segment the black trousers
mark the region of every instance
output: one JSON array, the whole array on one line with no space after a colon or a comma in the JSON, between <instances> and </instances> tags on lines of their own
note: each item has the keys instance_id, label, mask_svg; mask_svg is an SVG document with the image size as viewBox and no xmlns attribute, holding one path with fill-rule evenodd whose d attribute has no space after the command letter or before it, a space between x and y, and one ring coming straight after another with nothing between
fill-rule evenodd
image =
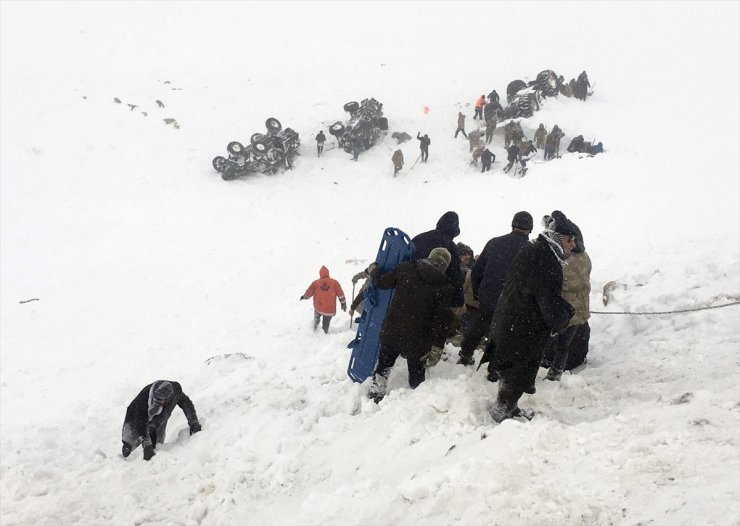
<instances>
[{"instance_id":1,"label":"black trousers","mask_svg":"<svg viewBox=\"0 0 740 526\"><path fill-rule=\"evenodd\" d=\"M322 318L322 326L323 332L328 333L329 328L332 316L327 315L323 315L315 311L314 314L314 323L313 327L315 331L318 327L320 319Z\"/></svg>"},{"instance_id":2,"label":"black trousers","mask_svg":"<svg viewBox=\"0 0 740 526\"><path fill-rule=\"evenodd\" d=\"M461 349L459 353L460 357L469 358L473 356L475 350L484 336L489 333L493 312L482 307L477 310L477 316L471 316L467 331L465 333L461 345Z\"/></svg>"},{"instance_id":3,"label":"black trousers","mask_svg":"<svg viewBox=\"0 0 740 526\"><path fill-rule=\"evenodd\" d=\"M461 131L466 139L468 137L464 129L462 128L458 128L455 133L455 139L458 135Z\"/></svg>"},{"instance_id":4,"label":"black trousers","mask_svg":"<svg viewBox=\"0 0 740 526\"><path fill-rule=\"evenodd\" d=\"M423 148L422 150L421 148L421 162L426 162L428 158L429 153L427 148Z\"/></svg>"},{"instance_id":5,"label":"black trousers","mask_svg":"<svg viewBox=\"0 0 740 526\"><path fill-rule=\"evenodd\" d=\"M483 117L483 110L482 106L481 108L476 107L473 119L480 118L482 121Z\"/></svg>"},{"instance_id":6,"label":"black trousers","mask_svg":"<svg viewBox=\"0 0 740 526\"><path fill-rule=\"evenodd\" d=\"M431 349L424 347L415 347L413 348L403 349L406 358L408 367L408 378L410 387L414 389L425 380L425 368L420 358ZM387 379L394 364L402 350L398 347L382 343L375 371L375 375L380 375Z\"/></svg>"},{"instance_id":7,"label":"black trousers","mask_svg":"<svg viewBox=\"0 0 740 526\"><path fill-rule=\"evenodd\" d=\"M322 143L317 143L317 155L320 156L322 155L324 144Z\"/></svg>"}]
</instances>

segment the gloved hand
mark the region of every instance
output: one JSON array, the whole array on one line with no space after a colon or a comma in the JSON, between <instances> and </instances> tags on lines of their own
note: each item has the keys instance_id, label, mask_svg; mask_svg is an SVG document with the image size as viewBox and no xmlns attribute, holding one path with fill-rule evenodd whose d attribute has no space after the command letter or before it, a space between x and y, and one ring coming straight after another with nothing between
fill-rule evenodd
<instances>
[{"instance_id":1,"label":"gloved hand","mask_svg":"<svg viewBox=\"0 0 740 526\"><path fill-rule=\"evenodd\" d=\"M341 310L346 312L347 307L346 303L341 303Z\"/></svg>"},{"instance_id":2,"label":"gloved hand","mask_svg":"<svg viewBox=\"0 0 740 526\"><path fill-rule=\"evenodd\" d=\"M379 266L376 262L372 262L367 268L366 271L369 275L370 274L380 267Z\"/></svg>"},{"instance_id":3,"label":"gloved hand","mask_svg":"<svg viewBox=\"0 0 740 526\"><path fill-rule=\"evenodd\" d=\"M348 313L351 316L355 315L354 314L354 310L352 309L350 309Z\"/></svg>"},{"instance_id":4,"label":"gloved hand","mask_svg":"<svg viewBox=\"0 0 740 526\"><path fill-rule=\"evenodd\" d=\"M432 346L431 350L426 354L422 358L425 368L430 368L436 365L440 360L442 355L443 349L442 347Z\"/></svg>"},{"instance_id":5,"label":"gloved hand","mask_svg":"<svg viewBox=\"0 0 740 526\"><path fill-rule=\"evenodd\" d=\"M132 450L132 449L131 445L124 441L123 442L122 451L122 455L124 458L129 456Z\"/></svg>"},{"instance_id":6,"label":"gloved hand","mask_svg":"<svg viewBox=\"0 0 740 526\"><path fill-rule=\"evenodd\" d=\"M200 423L196 421L190 424L189 423L190 435L192 435L202 430Z\"/></svg>"},{"instance_id":7,"label":"gloved hand","mask_svg":"<svg viewBox=\"0 0 740 526\"><path fill-rule=\"evenodd\" d=\"M149 461L155 454L154 447L151 445L144 447L144 459L145 461Z\"/></svg>"},{"instance_id":8,"label":"gloved hand","mask_svg":"<svg viewBox=\"0 0 740 526\"><path fill-rule=\"evenodd\" d=\"M299 302L301 300L306 300L307 298L303 295L301 295L300 298Z\"/></svg>"}]
</instances>

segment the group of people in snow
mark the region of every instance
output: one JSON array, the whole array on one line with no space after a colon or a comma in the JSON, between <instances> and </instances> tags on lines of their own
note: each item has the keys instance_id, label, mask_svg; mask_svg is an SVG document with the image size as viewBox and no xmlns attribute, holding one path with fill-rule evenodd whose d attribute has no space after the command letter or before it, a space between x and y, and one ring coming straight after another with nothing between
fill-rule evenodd
<instances>
[{"instance_id":1,"label":"group of people in snow","mask_svg":"<svg viewBox=\"0 0 740 526\"><path fill-rule=\"evenodd\" d=\"M519 416L529 416L517 406L523 393L535 393L535 379L540 366L548 367L547 380L559 381L564 371L574 369L585 362L590 332L588 325L591 263L579 227L558 210L542 219L543 231L533 240L528 239L534 228L533 216L525 211L517 212L512 219L510 232L490 239L476 260L468 245L453 242L460 233L458 214L447 211L439 220L435 228L414 237L415 259L398 264L391 272L382 273L375 262L352 278L353 284L366 279L357 297L353 298L350 314L361 311L364 292L370 280L377 289L396 289L380 331L380 350L368 396L378 404L385 396L389 374L399 356L407 360L409 386L414 389L425 380L426 370L436 365L443 356L445 343L456 320L463 333L457 364L465 366L475 366L474 350L486 341L478 367L487 362L487 379L500 385L492 413L496 421ZM319 316L335 315L337 299L345 311L347 305L341 288L322 266L320 280L315 281L300 299L314 295L314 331L318 325ZM319 289L326 299L320 302L314 294ZM325 333L330 323L325 319Z\"/></svg>"}]
</instances>

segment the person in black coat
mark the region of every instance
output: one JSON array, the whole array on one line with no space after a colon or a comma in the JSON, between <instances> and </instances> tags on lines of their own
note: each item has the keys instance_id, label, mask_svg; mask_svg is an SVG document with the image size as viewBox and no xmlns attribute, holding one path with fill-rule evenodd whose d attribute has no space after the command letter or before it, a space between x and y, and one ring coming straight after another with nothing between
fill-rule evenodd
<instances>
[{"instance_id":1,"label":"person in black coat","mask_svg":"<svg viewBox=\"0 0 740 526\"><path fill-rule=\"evenodd\" d=\"M495 155L487 147L481 155L482 167L481 173L485 172L490 170L492 164L495 160Z\"/></svg>"},{"instance_id":2,"label":"person in black coat","mask_svg":"<svg viewBox=\"0 0 740 526\"><path fill-rule=\"evenodd\" d=\"M452 317L451 307L452 287L445 272L451 260L451 254L443 247L433 249L428 258L400 263L391 271L381 275L378 265L374 263L368 267L368 272L374 285L381 289L396 289L380 331L381 349L368 396L378 403L385 395L388 376L399 354L407 359L410 388L414 389L425 380L425 368L432 367L439 361Z\"/></svg>"},{"instance_id":3,"label":"person in black coat","mask_svg":"<svg viewBox=\"0 0 740 526\"><path fill-rule=\"evenodd\" d=\"M492 90L488 95L489 104L490 103L499 103L500 99L500 98L496 90Z\"/></svg>"},{"instance_id":4,"label":"person in black coat","mask_svg":"<svg viewBox=\"0 0 740 526\"><path fill-rule=\"evenodd\" d=\"M453 239L460 234L459 221L457 213L453 211L447 211L438 221L435 229L417 235L411 240L415 246L415 259L420 259L428 257L433 249L439 247L444 247L450 252L452 260L446 271L453 288L452 307L458 308L464 305L463 279L460 264L459 254ZM465 312L457 312L459 316Z\"/></svg>"},{"instance_id":5,"label":"person in black coat","mask_svg":"<svg viewBox=\"0 0 740 526\"><path fill-rule=\"evenodd\" d=\"M517 160L519 155L519 149L517 145L513 143L510 147L506 148L508 164L504 167L503 171L508 172L512 167Z\"/></svg>"},{"instance_id":6,"label":"person in black coat","mask_svg":"<svg viewBox=\"0 0 740 526\"><path fill-rule=\"evenodd\" d=\"M326 137L323 132L324 131L320 131L316 136L315 141L316 139L317 147L317 156L319 157L321 156L323 152L324 144L326 141Z\"/></svg>"},{"instance_id":7,"label":"person in black coat","mask_svg":"<svg viewBox=\"0 0 740 526\"><path fill-rule=\"evenodd\" d=\"M508 234L490 239L480 254L472 270L471 281L474 298L479 301L479 316L473 320L463 338L459 355L458 364L469 365L474 365L475 361L473 355L483 336L489 332L496 305L509 272L512 261L521 248L526 244L533 227L533 218L526 210L515 213L511 223L512 231ZM492 342L489 341L481 363L489 362L492 352Z\"/></svg>"},{"instance_id":8,"label":"person in black coat","mask_svg":"<svg viewBox=\"0 0 740 526\"><path fill-rule=\"evenodd\" d=\"M144 387L128 406L122 430L122 455L127 458L132 451L142 444L144 448L144 460L150 460L155 454L154 450L156 445L164 442L167 423L176 405L180 407L186 416L191 435L200 431L201 427L193 404L189 397L183 393L181 386L178 382L163 380L158 380Z\"/></svg>"},{"instance_id":9,"label":"person in black coat","mask_svg":"<svg viewBox=\"0 0 740 526\"><path fill-rule=\"evenodd\" d=\"M545 346L548 340L567 328L575 309L561 295L565 260L575 245L576 228L561 211L555 211L551 216L547 216L545 228L535 241L524 246L515 257L494 313L491 335L494 342L495 350L489 364L489 373L496 375L499 380L499 389L492 416L497 423L513 416L524 415L517 405L522 393L535 393L534 383Z\"/></svg>"},{"instance_id":10,"label":"person in black coat","mask_svg":"<svg viewBox=\"0 0 740 526\"><path fill-rule=\"evenodd\" d=\"M418 131L417 138L420 142L421 158L421 163L427 162L429 153L429 148L431 141L427 134L422 137Z\"/></svg>"}]
</instances>

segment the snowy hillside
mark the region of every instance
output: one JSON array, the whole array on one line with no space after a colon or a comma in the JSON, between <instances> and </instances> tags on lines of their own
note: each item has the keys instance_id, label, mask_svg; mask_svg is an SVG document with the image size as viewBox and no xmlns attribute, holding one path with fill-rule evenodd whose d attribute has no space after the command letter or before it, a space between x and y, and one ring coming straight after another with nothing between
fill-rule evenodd
<instances>
[{"instance_id":1,"label":"snowy hillside","mask_svg":"<svg viewBox=\"0 0 740 526\"><path fill-rule=\"evenodd\" d=\"M0 6L0 521L3 525L326 524L740 524L740 306L661 316L593 314L590 357L585 369L556 383L537 380L537 394L524 396L520 404L540 413L532 422L493 423L488 411L497 391L482 372L456 365L456 347L417 390L408 389L405 361L399 360L390 378L388 396L377 406L366 398L367 387L347 379L349 317L340 311L327 335L311 332L312 306L297 300L324 264L351 295L351 276L373 261L384 227L395 226L412 235L431 229L448 209L460 214L460 240L479 252L489 238L507 233L513 213L526 209L536 218L560 208L580 226L593 264L591 310L650 312L723 305L740 299L739 3L208 3L2 2ZM564 129L563 148L576 134L602 141L607 153L592 158L572 155L532 166L522 179L503 174L503 129L497 129L492 148L499 162L485 175L469 164L468 141L453 138L458 110L465 112L470 132L475 98L519 78L530 80L546 68L570 78L587 69L595 94L585 102L570 98L549 99L522 127L530 139L539 123ZM125 408L142 387L157 379L178 380L195 405L204 430L190 438L182 412L174 412L166 442L147 463L139 450L123 460L120 440ZM325 156L316 159L314 135L345 115L343 103L370 97L381 100L392 131L430 134L430 163L411 167L418 154L418 140L401 145L407 166L393 179L390 134L355 162L330 137ZM247 142L270 116L301 133L302 153L291 172L224 182L210 165L232 139ZM622 283L606 308L600 298L605 282Z\"/></svg>"}]
</instances>

